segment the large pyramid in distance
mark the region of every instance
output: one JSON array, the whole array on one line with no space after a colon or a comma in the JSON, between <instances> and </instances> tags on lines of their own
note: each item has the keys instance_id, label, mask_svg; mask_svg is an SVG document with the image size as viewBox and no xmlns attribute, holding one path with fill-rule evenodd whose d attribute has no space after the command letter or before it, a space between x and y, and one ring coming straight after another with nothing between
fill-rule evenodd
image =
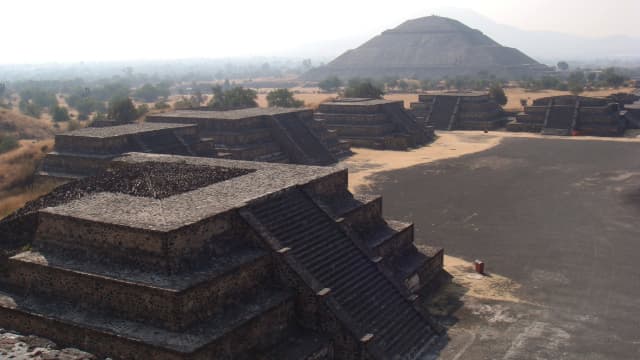
<instances>
[{"instance_id":1,"label":"large pyramid in distance","mask_svg":"<svg viewBox=\"0 0 640 360\"><path fill-rule=\"evenodd\" d=\"M311 80L320 80L333 74L342 78L361 77L378 78L392 76L421 79L426 78L439 78L444 76L473 75L484 72L507 78L518 78L524 76L534 76L549 69L516 49L502 46L478 30L473 29L456 20L437 16L430 16L407 21L393 29L385 31L357 48L344 53L325 66L314 69L305 74L304 78Z\"/></svg>"}]
</instances>

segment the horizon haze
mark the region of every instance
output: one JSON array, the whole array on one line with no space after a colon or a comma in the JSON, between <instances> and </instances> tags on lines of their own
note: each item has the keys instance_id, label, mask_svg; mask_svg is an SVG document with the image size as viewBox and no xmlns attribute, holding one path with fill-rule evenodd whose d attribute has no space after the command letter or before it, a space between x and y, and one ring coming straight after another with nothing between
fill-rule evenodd
<instances>
[{"instance_id":1,"label":"horizon haze","mask_svg":"<svg viewBox=\"0 0 640 360\"><path fill-rule=\"evenodd\" d=\"M4 20L6 29L19 29L16 35L5 38L0 64L26 64L188 59L199 58L295 57L330 60L346 50L354 48L370 38L411 19L432 15L449 16L485 33L506 46L516 47L541 61L584 54L588 61L599 48L597 39L610 37L606 41L617 38L630 47L626 53L604 47L601 58L640 56L640 48L635 40L640 37L640 28L635 25L634 17L640 12L640 2L631 0L602 3L591 0L557 2L543 0L527 5L525 10L509 1L491 0L483 2L460 0L453 3L439 0L429 2L429 7L424 7L423 2L413 0L397 2L392 7L359 1L345 3L332 0L323 2L322 6L302 8L298 2L288 1L239 3L235 2L213 3L191 0L185 0L177 6L166 6L162 3L145 1L127 2L119 0L100 3L63 0L54 3L33 0L4 4L5 14L12 14ZM576 51L566 51L541 58L553 45L554 34L559 43L555 48L568 50L566 44L576 43ZM25 27L29 23L37 25Z\"/></svg>"}]
</instances>

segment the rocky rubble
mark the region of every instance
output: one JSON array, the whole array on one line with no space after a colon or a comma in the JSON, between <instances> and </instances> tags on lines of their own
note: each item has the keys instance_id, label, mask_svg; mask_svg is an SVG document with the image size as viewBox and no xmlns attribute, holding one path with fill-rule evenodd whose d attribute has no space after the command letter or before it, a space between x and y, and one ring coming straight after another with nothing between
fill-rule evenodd
<instances>
[{"instance_id":1,"label":"rocky rubble","mask_svg":"<svg viewBox=\"0 0 640 360\"><path fill-rule=\"evenodd\" d=\"M46 339L31 335L25 336L10 332L0 329L0 359L6 359L25 360L29 359L46 360L51 360L55 359L64 360L91 360L98 359L93 355L74 348L65 348L59 349L57 345L51 341Z\"/></svg>"}]
</instances>

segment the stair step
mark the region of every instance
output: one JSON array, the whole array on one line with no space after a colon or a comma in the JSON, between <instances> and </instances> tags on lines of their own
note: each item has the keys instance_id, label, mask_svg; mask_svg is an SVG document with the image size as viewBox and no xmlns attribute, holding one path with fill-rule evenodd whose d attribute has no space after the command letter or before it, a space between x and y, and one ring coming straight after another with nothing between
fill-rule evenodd
<instances>
[{"instance_id":1,"label":"stair step","mask_svg":"<svg viewBox=\"0 0 640 360\"><path fill-rule=\"evenodd\" d=\"M214 311L236 298L252 294L269 278L269 254L261 250L244 250L229 254L209 263L212 264L187 275L167 275L114 265L102 264L72 258L68 256L58 256L49 252L26 251L11 258L7 262L8 272L0 281L16 289L23 289L25 294L46 296L80 302L75 304L80 307L102 309L121 316L151 323L171 329L178 330L214 315Z\"/></svg>"},{"instance_id":2,"label":"stair step","mask_svg":"<svg viewBox=\"0 0 640 360\"><path fill-rule=\"evenodd\" d=\"M373 331L375 336L372 341L376 342L396 345L392 352L387 352L385 356L404 356L417 347L421 334L408 333L422 328L429 329L431 325L403 296L378 268L341 228L338 224L298 189L293 189L276 200L272 199L261 204L254 204L250 210L271 236L275 236L280 243L291 246L293 250L288 253L307 273L324 286L332 289L331 296L337 303L357 324L353 331ZM296 230L303 219L313 225L312 229L318 236L306 236L309 232ZM301 242L309 246L300 250L295 246ZM397 337L411 338L403 342ZM334 229L324 233L325 229Z\"/></svg>"},{"instance_id":3,"label":"stair step","mask_svg":"<svg viewBox=\"0 0 640 360\"><path fill-rule=\"evenodd\" d=\"M165 359L189 356L197 351L199 355L219 356L225 349L236 354L244 353L261 344L274 344L281 341L293 321L294 306L292 293L273 290L258 295L244 303L226 309L219 315L186 330L176 332L120 318L92 310L80 309L73 305L49 298L32 296L26 297L6 292L0 292L0 326L45 337L57 342L68 344L85 349L99 356L134 359ZM263 335L252 337L242 337L247 341L228 343L231 338L247 333L259 333Z\"/></svg>"}]
</instances>

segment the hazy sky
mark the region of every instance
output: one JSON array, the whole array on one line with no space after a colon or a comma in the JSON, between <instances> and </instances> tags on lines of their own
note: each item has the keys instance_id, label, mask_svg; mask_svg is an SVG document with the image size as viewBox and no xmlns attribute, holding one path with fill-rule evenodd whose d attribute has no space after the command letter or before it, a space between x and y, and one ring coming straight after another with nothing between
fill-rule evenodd
<instances>
[{"instance_id":1,"label":"hazy sky","mask_svg":"<svg viewBox=\"0 0 640 360\"><path fill-rule=\"evenodd\" d=\"M435 9L452 6L472 10L501 23L534 30L548 30L590 36L625 34L640 37L638 18L640 11L640 0L538 0L534 1L498 0L412 0L380 1L318 0L206 1L186 0L174 1L108 0L2 0L2 41L0 47L0 63L28 63L109 60L190 58L195 57L215 58L245 56L267 56L291 54L293 49L333 40L373 36L406 20L433 14Z\"/></svg>"}]
</instances>

